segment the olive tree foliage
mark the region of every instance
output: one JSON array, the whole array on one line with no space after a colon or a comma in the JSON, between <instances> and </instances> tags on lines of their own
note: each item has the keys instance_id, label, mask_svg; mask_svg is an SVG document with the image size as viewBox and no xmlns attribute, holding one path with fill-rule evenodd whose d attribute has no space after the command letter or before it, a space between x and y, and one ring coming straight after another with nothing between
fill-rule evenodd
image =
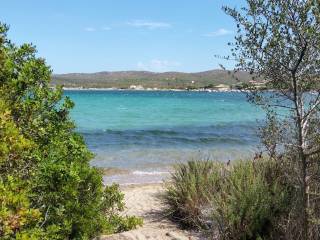
<instances>
[{"instance_id":1,"label":"olive tree foliage","mask_svg":"<svg viewBox=\"0 0 320 240\"><path fill-rule=\"evenodd\" d=\"M9 40L7 36L8 26L0 23L0 196L0 239L89 239L103 232L111 233L132 228L141 223L140 219L120 217L115 210L111 216L108 210L116 205L122 204L123 198L119 197L110 201L110 194L122 196L117 187L108 187L104 190L101 173L96 169L90 166L89 162L93 155L86 146L82 137L75 130L75 126L69 115L74 103L68 98L63 96L62 88L53 89L50 85L51 75L51 70L43 58L37 57L35 47L31 44L16 45Z\"/></svg>"},{"instance_id":2,"label":"olive tree foliage","mask_svg":"<svg viewBox=\"0 0 320 240\"><path fill-rule=\"evenodd\" d=\"M262 132L262 140L271 157L279 161L290 160L290 164L289 180L293 182L296 187L296 201L290 216L284 224L288 234L287 238L302 239L318 239L320 229L319 225L320 215L319 209L320 185L319 171L320 165L320 121L320 4L319 0L247 0L246 6L240 9L224 7L224 11L234 19L237 25L237 31L234 43L230 44L232 48L232 54L229 58L237 61L236 69L252 73L252 81L264 79L266 87L274 91L263 92L254 84L247 84L246 89L250 90L249 100L263 107L268 112L267 125Z\"/></svg>"}]
</instances>

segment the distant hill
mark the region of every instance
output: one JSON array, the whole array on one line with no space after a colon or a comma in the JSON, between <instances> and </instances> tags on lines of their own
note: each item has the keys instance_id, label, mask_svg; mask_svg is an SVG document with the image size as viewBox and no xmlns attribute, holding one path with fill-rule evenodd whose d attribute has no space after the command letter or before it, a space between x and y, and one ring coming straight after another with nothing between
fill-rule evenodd
<instances>
[{"instance_id":1,"label":"distant hill","mask_svg":"<svg viewBox=\"0 0 320 240\"><path fill-rule=\"evenodd\" d=\"M238 84L242 82L248 82L250 78L249 74L245 72L239 72L234 75L240 80L238 81L234 78L231 71L221 70L213 70L194 73L172 72L157 73L145 71L128 71L108 72L84 73L54 74L52 84L55 85L62 85L66 87L101 88L116 88L127 89L133 86L143 86L143 88L174 89L199 88L203 88L207 87L212 88L215 86L223 84L233 88Z\"/></svg>"}]
</instances>

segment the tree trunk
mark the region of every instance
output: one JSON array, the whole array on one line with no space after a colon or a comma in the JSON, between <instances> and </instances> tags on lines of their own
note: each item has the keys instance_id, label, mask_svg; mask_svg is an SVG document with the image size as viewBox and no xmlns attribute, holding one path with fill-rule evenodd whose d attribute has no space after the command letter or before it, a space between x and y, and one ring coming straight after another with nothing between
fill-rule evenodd
<instances>
[{"instance_id":1,"label":"tree trunk","mask_svg":"<svg viewBox=\"0 0 320 240\"><path fill-rule=\"evenodd\" d=\"M301 174L302 182L301 187L302 207L303 205L302 214L302 235L303 239L308 239L308 230L309 226L308 221L308 207L309 209L308 202L308 194L307 189L308 191L307 172L307 160L305 154L301 151L302 153L300 157L301 163Z\"/></svg>"},{"instance_id":2,"label":"tree trunk","mask_svg":"<svg viewBox=\"0 0 320 240\"><path fill-rule=\"evenodd\" d=\"M296 119L296 123L298 135L297 137L298 145L298 153L299 157L298 161L300 169L300 177L301 197L302 207L301 211L302 231L302 239L304 240L308 239L308 227L309 229L308 221L309 217L308 216L308 194L307 189L308 191L307 172L307 157L305 153L305 142L303 124L303 119L304 115L303 108L303 102L300 95L298 94L297 81L294 70L292 74L292 84L293 88L294 100Z\"/></svg>"}]
</instances>

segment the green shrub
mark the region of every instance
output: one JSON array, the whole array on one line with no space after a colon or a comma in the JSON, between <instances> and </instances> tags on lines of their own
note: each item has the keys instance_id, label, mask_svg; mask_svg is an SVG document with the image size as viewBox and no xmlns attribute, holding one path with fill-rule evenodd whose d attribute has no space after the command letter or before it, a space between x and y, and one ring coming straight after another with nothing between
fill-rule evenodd
<instances>
[{"instance_id":1,"label":"green shrub","mask_svg":"<svg viewBox=\"0 0 320 240\"><path fill-rule=\"evenodd\" d=\"M282 234L278 226L278 221L281 217L286 215L290 201L288 201L289 196L285 187L281 185L278 177L275 173L277 172L276 164L271 161L260 160L260 162L244 161L240 161L233 164L229 169L223 180L220 191L215 193L212 197L212 221L219 230L222 239L279 239Z\"/></svg>"},{"instance_id":2,"label":"green shrub","mask_svg":"<svg viewBox=\"0 0 320 240\"><path fill-rule=\"evenodd\" d=\"M138 226L142 226L143 220L134 216L118 216L125 208L124 199L124 194L120 192L118 184L114 184L110 186L106 186L104 193L104 199L103 203L102 208L105 213L107 217L107 221L108 225L105 229L105 234L112 233L118 233L123 231L127 231L135 228Z\"/></svg>"},{"instance_id":3,"label":"green shrub","mask_svg":"<svg viewBox=\"0 0 320 240\"><path fill-rule=\"evenodd\" d=\"M36 57L36 48L28 43L17 47L7 37L7 26L0 23L0 184L1 192L0 239L90 239L104 232L112 233L133 228L142 223L139 219L119 216L119 212L114 212L112 216L108 215L108 195L120 194L118 188L104 190L101 173L89 164L93 155L87 148L82 137L75 132L75 126L69 115L73 104L69 98L63 98L62 88L51 89L50 85L51 71L42 58ZM121 205L123 199L117 199L116 203ZM14 179L18 182L12 182L8 179ZM14 225L10 219L16 219Z\"/></svg>"},{"instance_id":4,"label":"green shrub","mask_svg":"<svg viewBox=\"0 0 320 240\"><path fill-rule=\"evenodd\" d=\"M32 150L34 146L33 142L27 139L20 134L19 130L14 122L12 118L11 112L5 102L0 98L0 161L0 178L4 177L5 178L10 175L13 175L17 177L22 177L30 173L33 165L31 158Z\"/></svg>"},{"instance_id":5,"label":"green shrub","mask_svg":"<svg viewBox=\"0 0 320 240\"><path fill-rule=\"evenodd\" d=\"M37 209L31 208L29 200L27 190L23 188L22 181L15 180L9 175L5 181L0 180L0 233L1 239L40 239L44 237L44 233L40 226L42 221L41 212Z\"/></svg>"},{"instance_id":6,"label":"green shrub","mask_svg":"<svg viewBox=\"0 0 320 240\"><path fill-rule=\"evenodd\" d=\"M175 166L175 170L171 177L171 181L166 184L166 192L163 197L165 204L168 206L167 213L171 218L186 227L191 227L202 228L206 226L206 217L211 206L210 206L212 194L219 188L220 172L222 165L211 161L190 161L185 164L179 164Z\"/></svg>"},{"instance_id":7,"label":"green shrub","mask_svg":"<svg viewBox=\"0 0 320 240\"><path fill-rule=\"evenodd\" d=\"M177 166L172 176L171 181L167 183L166 192L164 198L167 205L170 216L184 225L191 227L196 227L207 234L216 235L218 234L221 239L279 239L283 234L282 230L279 223L287 214L290 207L290 187L283 184L281 172L281 168L275 161L262 159L258 161L237 161L229 165L216 162L204 161L192 161L185 164L181 164Z\"/></svg>"}]
</instances>

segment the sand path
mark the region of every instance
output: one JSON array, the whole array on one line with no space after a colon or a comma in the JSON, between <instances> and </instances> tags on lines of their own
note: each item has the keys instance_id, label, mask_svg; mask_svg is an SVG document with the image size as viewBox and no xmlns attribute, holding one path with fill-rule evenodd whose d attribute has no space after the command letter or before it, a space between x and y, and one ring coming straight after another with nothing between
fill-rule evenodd
<instances>
[{"instance_id":1,"label":"sand path","mask_svg":"<svg viewBox=\"0 0 320 240\"><path fill-rule=\"evenodd\" d=\"M144 225L135 230L109 236L102 236L101 240L199 240L200 238L193 233L179 229L176 225L164 217L162 211L164 206L159 199L159 196L164 190L161 184L152 184L148 185L138 185L122 187L122 190L125 194L125 200L127 208L125 215L135 215L144 218Z\"/></svg>"}]
</instances>

